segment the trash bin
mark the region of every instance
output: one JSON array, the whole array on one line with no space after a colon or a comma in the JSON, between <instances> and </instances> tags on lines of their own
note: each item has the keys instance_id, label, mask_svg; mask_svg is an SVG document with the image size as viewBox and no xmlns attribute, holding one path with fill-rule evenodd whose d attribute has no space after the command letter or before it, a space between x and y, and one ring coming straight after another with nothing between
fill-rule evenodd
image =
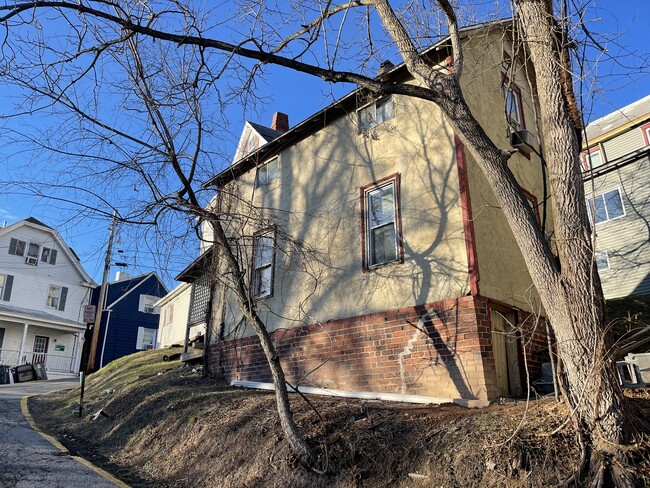
<instances>
[{"instance_id":1,"label":"trash bin","mask_svg":"<svg viewBox=\"0 0 650 488\"><path fill-rule=\"evenodd\" d=\"M23 382L32 381L35 379L34 368L30 363L26 365L21 365L16 367L16 378L18 382Z\"/></svg>"},{"instance_id":2,"label":"trash bin","mask_svg":"<svg viewBox=\"0 0 650 488\"><path fill-rule=\"evenodd\" d=\"M35 363L32 365L34 369L35 375L35 379L38 380L48 380L47 375L45 367L45 364L41 362L42 363Z\"/></svg>"},{"instance_id":3,"label":"trash bin","mask_svg":"<svg viewBox=\"0 0 650 488\"><path fill-rule=\"evenodd\" d=\"M0 384L9 384L13 383L11 380L11 367L9 366L4 365L0 366Z\"/></svg>"}]
</instances>

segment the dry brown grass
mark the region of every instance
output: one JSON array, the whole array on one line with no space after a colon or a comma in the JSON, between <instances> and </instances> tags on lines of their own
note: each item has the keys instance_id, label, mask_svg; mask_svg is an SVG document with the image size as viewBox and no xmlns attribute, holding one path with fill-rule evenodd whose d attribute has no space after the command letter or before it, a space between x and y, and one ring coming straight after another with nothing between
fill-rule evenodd
<instances>
[{"instance_id":1,"label":"dry brown grass","mask_svg":"<svg viewBox=\"0 0 650 488\"><path fill-rule=\"evenodd\" d=\"M31 412L44 429L58 436L69 449L85 456L136 487L329 487L552 486L568 475L579 455L570 426L550 435L565 420L566 408L550 399L532 403L521 428L516 430L524 411L524 405L494 406L479 411L453 406L427 406L309 397L322 419L298 396L292 397L292 407L302 432L314 447L327 474L321 476L298 466L282 439L272 393L236 389L194 373L188 368L161 361L167 350L142 352L114 362L88 379L86 414L81 420L77 416L78 390L29 400ZM650 411L648 393L636 392L635 404L646 416ZM648 461L640 457L639 473L647 473ZM91 420L100 407L110 416Z\"/></svg>"}]
</instances>

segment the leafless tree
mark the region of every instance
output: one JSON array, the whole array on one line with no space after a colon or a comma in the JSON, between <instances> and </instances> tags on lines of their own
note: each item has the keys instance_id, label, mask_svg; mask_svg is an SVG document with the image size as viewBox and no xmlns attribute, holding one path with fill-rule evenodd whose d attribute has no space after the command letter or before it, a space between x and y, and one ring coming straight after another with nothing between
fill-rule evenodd
<instances>
[{"instance_id":1,"label":"leafless tree","mask_svg":"<svg viewBox=\"0 0 650 488\"><path fill-rule=\"evenodd\" d=\"M571 16L567 2L560 2L560 13L553 11L553 2L546 0L514 0L503 3L512 9L515 28L535 75L544 151L555 222L556 250L552 249L537 225L532 211L507 164L513 151L498 147L475 118L464 99L460 81L463 74L463 53L458 23L462 5L469 9L472 2L407 3L398 13L388 0L358 0L336 4L330 1L272 4L255 0L234 5L229 17L194 9L190 1L132 2L100 0L79 2L53 1L15 1L0 6L0 15L6 30L3 50L5 75L51 99L52 107L61 107L81 115L85 110L75 102L76 78L72 78L67 86L56 87L63 66L77 67L79 79L92 73L101 88L103 53L114 53L119 63L119 51L148 38L161 44L168 55L191 52L200 68L179 80L177 97L189 102L200 90L213 89L215 81L225 72L238 74L243 81L242 97L254 76L269 63L309 74L333 83L349 82L378 94L401 94L431 101L438 105L489 181L521 250L555 336L567 386L567 395L595 482L601 485L607 472L618 486L633 486L626 445L631 441L632 429L618 382L607 329L605 303L594 259L579 158L581 124L571 80L569 23ZM163 203L179 209L189 204L192 212L209 219L191 188L197 177L197 161L189 147L179 147L177 135L168 131L167 101L146 82L161 73L152 73L147 63L135 55L129 58L141 99L147 101L147 116L159 142L153 147L149 140L132 141L152 160L145 163L142 151L118 148L127 157L115 162L118 173L136 162L141 165L143 181L159 176L147 165L154 160L164 160L181 183L177 191L150 190ZM417 84L390 81L365 74L365 65L372 57L396 49ZM238 294L241 308L265 343L265 352L274 372L277 387L282 381L280 368L264 327L247 300L243 280ZM441 70L420 52L422 46L443 34L449 36L453 52L453 70ZM65 29L74 29L77 45L45 46L39 35L54 19L65 22ZM215 239L225 252L225 259L235 273L242 273L228 245L228 237L215 219ZM307 445L289 436L295 450L307 461L312 458ZM193 124L206 123L196 110L185 114ZM38 27L32 37L19 37L26 24ZM223 34L225 22L234 30L239 28L242 36ZM286 391L278 388L278 403L286 403ZM289 430L294 428L288 416L282 423ZM118 34L104 38L97 34L109 31ZM18 70L24 59L31 70ZM573 13L582 16L582 6ZM581 464L577 477L585 472ZM101 143L111 145L111 137Z\"/></svg>"}]
</instances>

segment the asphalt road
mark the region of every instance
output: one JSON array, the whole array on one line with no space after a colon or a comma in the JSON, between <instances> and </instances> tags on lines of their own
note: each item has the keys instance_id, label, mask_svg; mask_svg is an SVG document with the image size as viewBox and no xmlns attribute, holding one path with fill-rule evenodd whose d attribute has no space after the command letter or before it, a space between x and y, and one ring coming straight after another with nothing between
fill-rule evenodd
<instances>
[{"instance_id":1,"label":"asphalt road","mask_svg":"<svg viewBox=\"0 0 650 488\"><path fill-rule=\"evenodd\" d=\"M36 381L12 385L0 385L0 488L74 488L78 487L111 488L118 486L83 464L63 453L33 429L21 411L21 398L26 395L39 394L78 386L78 381L53 380L55 381Z\"/></svg>"}]
</instances>

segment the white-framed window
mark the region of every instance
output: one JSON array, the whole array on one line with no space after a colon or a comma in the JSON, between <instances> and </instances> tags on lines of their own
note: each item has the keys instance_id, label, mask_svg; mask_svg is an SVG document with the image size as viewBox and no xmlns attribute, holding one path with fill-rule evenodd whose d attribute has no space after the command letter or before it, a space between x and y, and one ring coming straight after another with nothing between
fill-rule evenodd
<instances>
[{"instance_id":1,"label":"white-framed window","mask_svg":"<svg viewBox=\"0 0 650 488\"><path fill-rule=\"evenodd\" d=\"M0 274L0 300L5 301L10 301L11 293L13 284L14 276L5 274Z\"/></svg>"},{"instance_id":2,"label":"white-framed window","mask_svg":"<svg viewBox=\"0 0 650 488\"><path fill-rule=\"evenodd\" d=\"M11 238L10 243L9 249L8 253L11 255L24 256L26 247L27 247L27 242L13 238Z\"/></svg>"},{"instance_id":3,"label":"white-framed window","mask_svg":"<svg viewBox=\"0 0 650 488\"><path fill-rule=\"evenodd\" d=\"M46 303L46 306L52 308L62 311L65 309L66 299L67 301L68 288L63 286L55 285L50 285L48 292Z\"/></svg>"},{"instance_id":4,"label":"white-framed window","mask_svg":"<svg viewBox=\"0 0 650 488\"><path fill-rule=\"evenodd\" d=\"M26 264L37 266L41 247L39 244L28 242L13 238L11 238L8 253L12 255L21 256L25 256L25 260Z\"/></svg>"},{"instance_id":5,"label":"white-framed window","mask_svg":"<svg viewBox=\"0 0 650 488\"><path fill-rule=\"evenodd\" d=\"M603 162L602 153L600 149L593 149L588 152L585 151L582 155L584 170L587 171L602 166Z\"/></svg>"},{"instance_id":6,"label":"white-framed window","mask_svg":"<svg viewBox=\"0 0 650 488\"><path fill-rule=\"evenodd\" d=\"M364 251L365 259L364 266L368 268L387 263L401 260L400 237L400 232L398 216L398 199L397 195L398 181L396 176L387 181L363 189L364 231L365 247Z\"/></svg>"},{"instance_id":7,"label":"white-framed window","mask_svg":"<svg viewBox=\"0 0 650 488\"><path fill-rule=\"evenodd\" d=\"M156 329L140 327L138 327L138 332L137 336L136 349L139 350L143 350L154 349L156 341L157 331Z\"/></svg>"},{"instance_id":8,"label":"white-framed window","mask_svg":"<svg viewBox=\"0 0 650 488\"><path fill-rule=\"evenodd\" d=\"M593 198L588 198L587 203L590 219L596 224L616 219L625 215L623 203L619 189L617 188L597 195Z\"/></svg>"},{"instance_id":9,"label":"white-framed window","mask_svg":"<svg viewBox=\"0 0 650 488\"><path fill-rule=\"evenodd\" d=\"M153 305L161 298L155 296L145 295L140 295L139 302L139 311L144 313L153 314L160 314L160 308Z\"/></svg>"},{"instance_id":10,"label":"white-framed window","mask_svg":"<svg viewBox=\"0 0 650 488\"><path fill-rule=\"evenodd\" d=\"M513 130L518 131L525 128L522 100L521 91L517 85L508 81L507 77L504 76L502 86L502 90L505 103L505 113L509 125Z\"/></svg>"},{"instance_id":11,"label":"white-framed window","mask_svg":"<svg viewBox=\"0 0 650 488\"><path fill-rule=\"evenodd\" d=\"M594 258L596 262L597 268L600 271L606 270L610 269L610 265L609 261L608 252L606 251L595 251Z\"/></svg>"},{"instance_id":12,"label":"white-framed window","mask_svg":"<svg viewBox=\"0 0 650 488\"><path fill-rule=\"evenodd\" d=\"M270 230L260 234L257 234L254 238L252 290L253 296L259 298L272 296L273 288L274 260L274 231Z\"/></svg>"},{"instance_id":13,"label":"white-framed window","mask_svg":"<svg viewBox=\"0 0 650 488\"><path fill-rule=\"evenodd\" d=\"M278 158L273 158L273 159L265 163L258 168L256 176L255 185L256 188L263 186L268 184L279 176L279 163Z\"/></svg>"},{"instance_id":14,"label":"white-framed window","mask_svg":"<svg viewBox=\"0 0 650 488\"><path fill-rule=\"evenodd\" d=\"M44 247L42 248L41 257L41 261L49 264L54 265L56 264L57 250L50 248Z\"/></svg>"},{"instance_id":15,"label":"white-framed window","mask_svg":"<svg viewBox=\"0 0 650 488\"><path fill-rule=\"evenodd\" d=\"M359 131L364 132L385 122L394 117L394 106L393 97L389 96L375 101L363 107L358 110L358 117Z\"/></svg>"}]
</instances>

